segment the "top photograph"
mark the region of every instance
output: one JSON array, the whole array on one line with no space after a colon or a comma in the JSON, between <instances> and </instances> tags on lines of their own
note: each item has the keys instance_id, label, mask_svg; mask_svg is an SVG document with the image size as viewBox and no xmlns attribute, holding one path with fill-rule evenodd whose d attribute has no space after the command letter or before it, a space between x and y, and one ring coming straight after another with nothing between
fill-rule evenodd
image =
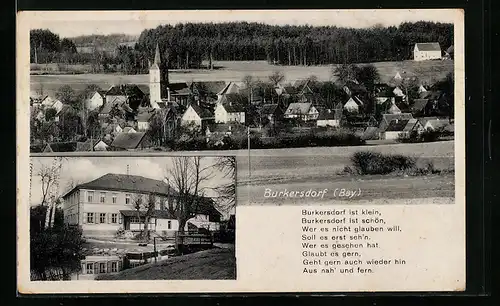
<instances>
[{"instance_id":1,"label":"top photograph","mask_svg":"<svg viewBox=\"0 0 500 306\"><path fill-rule=\"evenodd\" d=\"M327 147L353 146L386 149L392 152L394 147L417 145L440 156L453 156L454 124L454 15L434 10L405 11L397 14L389 10L352 12L348 11L300 11L293 13L285 11L232 11L225 14L215 11L171 12L142 20L140 14L123 18L96 19L84 14L60 14L61 18L36 18L30 25L30 94L30 153L126 151L149 152L192 151L217 151L229 155L255 150L255 155L272 150L287 152L289 148L307 148L307 153ZM67 22L71 16L71 27Z\"/></svg>"}]
</instances>

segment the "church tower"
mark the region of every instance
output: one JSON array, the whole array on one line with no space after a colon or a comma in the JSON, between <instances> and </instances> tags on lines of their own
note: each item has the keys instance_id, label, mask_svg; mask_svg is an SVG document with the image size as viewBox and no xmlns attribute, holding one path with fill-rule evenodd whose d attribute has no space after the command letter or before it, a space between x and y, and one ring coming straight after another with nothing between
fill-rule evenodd
<instances>
[{"instance_id":1,"label":"church tower","mask_svg":"<svg viewBox=\"0 0 500 306\"><path fill-rule=\"evenodd\" d=\"M151 107L155 108L159 108L158 102L161 102L161 74L160 67L161 63L159 47L157 43L155 54L154 61L149 69L149 81L150 97L150 101Z\"/></svg>"}]
</instances>

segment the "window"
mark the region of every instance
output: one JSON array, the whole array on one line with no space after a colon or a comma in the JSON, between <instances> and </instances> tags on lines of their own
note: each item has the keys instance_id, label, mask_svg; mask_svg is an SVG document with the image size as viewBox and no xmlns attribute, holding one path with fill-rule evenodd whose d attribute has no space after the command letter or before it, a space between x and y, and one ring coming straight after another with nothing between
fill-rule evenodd
<instances>
[{"instance_id":1,"label":"window","mask_svg":"<svg viewBox=\"0 0 500 306\"><path fill-rule=\"evenodd\" d=\"M116 204L117 200L117 195L115 192L112 196L112 203L115 204Z\"/></svg>"},{"instance_id":2,"label":"window","mask_svg":"<svg viewBox=\"0 0 500 306\"><path fill-rule=\"evenodd\" d=\"M86 266L86 270L87 274L94 274L94 264L92 263L87 263Z\"/></svg>"},{"instance_id":3,"label":"window","mask_svg":"<svg viewBox=\"0 0 500 306\"><path fill-rule=\"evenodd\" d=\"M125 204L130 204L130 196L131 198L130 194L126 194L125 197Z\"/></svg>"},{"instance_id":4,"label":"window","mask_svg":"<svg viewBox=\"0 0 500 306\"><path fill-rule=\"evenodd\" d=\"M111 272L118 272L118 267L117 262L111 262Z\"/></svg>"},{"instance_id":5,"label":"window","mask_svg":"<svg viewBox=\"0 0 500 306\"><path fill-rule=\"evenodd\" d=\"M106 192L105 194L105 192L101 192L100 195L100 201L101 203L105 203Z\"/></svg>"},{"instance_id":6,"label":"window","mask_svg":"<svg viewBox=\"0 0 500 306\"><path fill-rule=\"evenodd\" d=\"M111 223L116 224L117 222L118 215L115 213L114 212L111 216Z\"/></svg>"},{"instance_id":7,"label":"window","mask_svg":"<svg viewBox=\"0 0 500 306\"><path fill-rule=\"evenodd\" d=\"M106 273L106 264L105 262L101 262L99 265L99 273Z\"/></svg>"},{"instance_id":8,"label":"window","mask_svg":"<svg viewBox=\"0 0 500 306\"><path fill-rule=\"evenodd\" d=\"M172 221L169 220L167 224L167 228L170 229L172 228Z\"/></svg>"},{"instance_id":9,"label":"window","mask_svg":"<svg viewBox=\"0 0 500 306\"><path fill-rule=\"evenodd\" d=\"M104 213L100 213L99 218L99 223L106 223L106 214Z\"/></svg>"},{"instance_id":10,"label":"window","mask_svg":"<svg viewBox=\"0 0 500 306\"><path fill-rule=\"evenodd\" d=\"M87 223L94 223L94 213L87 213Z\"/></svg>"},{"instance_id":11,"label":"window","mask_svg":"<svg viewBox=\"0 0 500 306\"><path fill-rule=\"evenodd\" d=\"M87 201L91 203L93 202L93 198L94 192L92 191L88 191L87 194Z\"/></svg>"},{"instance_id":12,"label":"window","mask_svg":"<svg viewBox=\"0 0 500 306\"><path fill-rule=\"evenodd\" d=\"M135 217L130 217L130 223L141 223L139 220L139 218L134 216Z\"/></svg>"}]
</instances>

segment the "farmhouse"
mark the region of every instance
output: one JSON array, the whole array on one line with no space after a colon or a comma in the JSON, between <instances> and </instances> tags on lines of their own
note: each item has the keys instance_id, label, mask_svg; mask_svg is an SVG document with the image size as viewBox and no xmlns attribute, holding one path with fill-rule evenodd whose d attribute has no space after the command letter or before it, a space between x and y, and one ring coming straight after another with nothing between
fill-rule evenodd
<instances>
[{"instance_id":1,"label":"farmhouse","mask_svg":"<svg viewBox=\"0 0 500 306\"><path fill-rule=\"evenodd\" d=\"M218 123L236 122L244 124L245 122L245 113L244 108L237 104L233 102L232 99L227 97L228 96L223 96L217 103L215 110L215 122Z\"/></svg>"},{"instance_id":2,"label":"farmhouse","mask_svg":"<svg viewBox=\"0 0 500 306\"><path fill-rule=\"evenodd\" d=\"M313 106L312 103L291 103L288 107L285 112L284 117L288 119L297 118L303 121L317 120L319 113L316 107Z\"/></svg>"},{"instance_id":3,"label":"farmhouse","mask_svg":"<svg viewBox=\"0 0 500 306\"><path fill-rule=\"evenodd\" d=\"M420 61L436 59L441 59L442 52L439 43L435 42L431 43L417 43L415 44L413 54L414 52L414 60L416 61Z\"/></svg>"},{"instance_id":4,"label":"farmhouse","mask_svg":"<svg viewBox=\"0 0 500 306\"><path fill-rule=\"evenodd\" d=\"M149 143L148 138L145 132L127 133L121 133L117 134L110 146L113 150L132 150L141 149L149 147Z\"/></svg>"},{"instance_id":5,"label":"farmhouse","mask_svg":"<svg viewBox=\"0 0 500 306\"><path fill-rule=\"evenodd\" d=\"M425 125L422 127L426 130L436 131L440 131L453 132L454 130L454 126L450 122L448 119L432 118L427 120L426 119Z\"/></svg>"},{"instance_id":6,"label":"farmhouse","mask_svg":"<svg viewBox=\"0 0 500 306\"><path fill-rule=\"evenodd\" d=\"M383 114L379 126L379 133L381 133L385 131L391 121L396 119L401 120L406 120L413 119L413 117L411 113L402 113L400 114Z\"/></svg>"},{"instance_id":7,"label":"farmhouse","mask_svg":"<svg viewBox=\"0 0 500 306\"><path fill-rule=\"evenodd\" d=\"M219 102L222 98L224 96L228 94L235 94L239 93L240 89L240 87L234 82L229 82L224 88L217 93L218 100Z\"/></svg>"},{"instance_id":8,"label":"farmhouse","mask_svg":"<svg viewBox=\"0 0 500 306\"><path fill-rule=\"evenodd\" d=\"M357 113L360 111L360 107L364 106L363 105L363 102L356 96L351 96L347 102L343 105L343 109L351 113Z\"/></svg>"},{"instance_id":9,"label":"farmhouse","mask_svg":"<svg viewBox=\"0 0 500 306\"><path fill-rule=\"evenodd\" d=\"M140 110L136 117L137 125L137 129L139 132L142 131L146 131L148 130L150 126L150 122L151 118L155 115L155 109L153 108L145 108Z\"/></svg>"},{"instance_id":10,"label":"farmhouse","mask_svg":"<svg viewBox=\"0 0 500 306\"><path fill-rule=\"evenodd\" d=\"M44 108L52 108L56 110L56 114L58 114L62 109L64 105L63 104L60 100L53 98L49 96L46 96L41 102L41 106Z\"/></svg>"},{"instance_id":11,"label":"farmhouse","mask_svg":"<svg viewBox=\"0 0 500 306\"><path fill-rule=\"evenodd\" d=\"M339 116L336 116L335 110L326 109L321 111L318 117L317 122L317 126L320 127L336 127L340 126L340 121L338 117Z\"/></svg>"},{"instance_id":12,"label":"farmhouse","mask_svg":"<svg viewBox=\"0 0 500 306\"><path fill-rule=\"evenodd\" d=\"M82 226L84 236L113 236L119 229L123 230L138 231L144 229L144 224L145 211L138 212L134 207L134 203L140 198L144 204L150 200L149 195L154 195L154 208L148 228L153 231L167 235L173 235L178 228L178 222L171 212L171 208L175 201L178 194L176 190L162 181L135 175L115 174L109 173L91 181L78 185L63 195L64 223ZM187 228L189 223L193 226L217 229L220 221L221 215L214 206L213 200L209 198L199 197L197 205L196 216L188 221Z\"/></svg>"},{"instance_id":13,"label":"farmhouse","mask_svg":"<svg viewBox=\"0 0 500 306\"><path fill-rule=\"evenodd\" d=\"M183 115L181 119L181 125L184 126L192 125L199 129L203 129L205 125L209 123L214 120L214 116L209 110L199 106L199 105L192 103L186 110Z\"/></svg>"}]
</instances>

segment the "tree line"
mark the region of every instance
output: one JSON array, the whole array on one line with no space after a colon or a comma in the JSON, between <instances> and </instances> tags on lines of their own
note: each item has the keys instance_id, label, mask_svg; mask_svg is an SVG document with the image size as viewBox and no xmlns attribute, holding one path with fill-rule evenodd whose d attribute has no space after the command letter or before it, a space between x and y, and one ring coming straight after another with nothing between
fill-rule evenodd
<instances>
[{"instance_id":1,"label":"tree line","mask_svg":"<svg viewBox=\"0 0 500 306\"><path fill-rule=\"evenodd\" d=\"M128 73L145 73L154 54L156 43L160 46L163 60L167 60L171 69L201 68L204 60L213 68L213 61L242 60L264 60L276 65L313 65L374 62L381 61L398 61L410 59L414 44L418 42L438 42L444 50L453 44L453 24L419 21L421 22L406 22L396 26L385 27L381 26L359 29L330 26L282 26L243 22L215 23L189 23L173 25L162 25L152 29L143 30L134 47L116 45L117 51L113 58L107 60L124 66ZM32 62L36 52L68 53L68 50L75 50L73 41L70 43L47 30L31 30ZM77 58L77 60L86 61L91 59Z\"/></svg>"}]
</instances>

